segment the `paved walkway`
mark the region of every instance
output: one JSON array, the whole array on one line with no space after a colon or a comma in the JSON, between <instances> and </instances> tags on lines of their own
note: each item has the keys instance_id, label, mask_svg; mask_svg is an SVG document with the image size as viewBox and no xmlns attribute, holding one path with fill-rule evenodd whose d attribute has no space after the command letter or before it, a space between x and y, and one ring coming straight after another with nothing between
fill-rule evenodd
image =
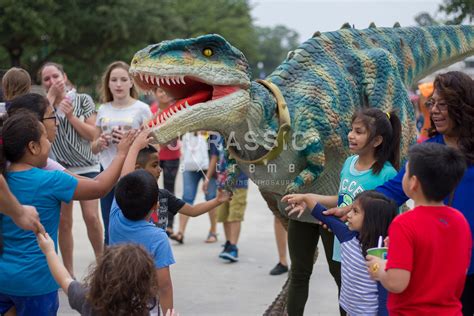
<instances>
[{"instance_id":1,"label":"paved walkway","mask_svg":"<svg viewBox=\"0 0 474 316\"><path fill-rule=\"evenodd\" d=\"M249 189L248 204L239 244L240 262L232 264L227 263L218 258L224 238L222 224L218 228L218 243L208 244L203 242L208 233L209 221L207 214L197 218L193 218L189 221L183 246L172 242L176 263L171 268L174 291L175 308L182 315L227 315L231 316L250 315L261 315L279 292L288 275L270 276L269 271L276 264L278 259L273 230L273 216L266 206L255 185L251 184ZM310 286L310 292L305 315L338 315L337 300L337 289L328 271L324 258L323 249L320 246L320 257L315 266ZM74 215L75 257L75 273L81 280L89 264L93 261L93 252L88 240L78 203L75 203ZM70 309L65 295L61 291L59 315L75 315L79 314ZM177 195L181 196L181 183L177 182ZM196 201L202 201L203 197L201 193Z\"/></svg>"}]
</instances>

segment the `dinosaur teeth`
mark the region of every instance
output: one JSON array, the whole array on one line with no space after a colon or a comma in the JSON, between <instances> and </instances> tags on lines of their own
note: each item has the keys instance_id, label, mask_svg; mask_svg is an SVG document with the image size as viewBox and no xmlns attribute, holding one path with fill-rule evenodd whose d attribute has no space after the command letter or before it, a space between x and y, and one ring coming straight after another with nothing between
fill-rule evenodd
<instances>
[{"instance_id":1,"label":"dinosaur teeth","mask_svg":"<svg viewBox=\"0 0 474 316\"><path fill-rule=\"evenodd\" d=\"M177 84L177 82L176 82L174 77L171 77L170 80L173 84Z\"/></svg>"},{"instance_id":2,"label":"dinosaur teeth","mask_svg":"<svg viewBox=\"0 0 474 316\"><path fill-rule=\"evenodd\" d=\"M143 81L144 81L143 74L141 73L139 73L140 80Z\"/></svg>"},{"instance_id":3,"label":"dinosaur teeth","mask_svg":"<svg viewBox=\"0 0 474 316\"><path fill-rule=\"evenodd\" d=\"M166 77L165 79L167 84L170 85L170 82L169 77Z\"/></svg>"},{"instance_id":4,"label":"dinosaur teeth","mask_svg":"<svg viewBox=\"0 0 474 316\"><path fill-rule=\"evenodd\" d=\"M182 77L180 78L183 84L185 84L184 76L180 76Z\"/></svg>"}]
</instances>

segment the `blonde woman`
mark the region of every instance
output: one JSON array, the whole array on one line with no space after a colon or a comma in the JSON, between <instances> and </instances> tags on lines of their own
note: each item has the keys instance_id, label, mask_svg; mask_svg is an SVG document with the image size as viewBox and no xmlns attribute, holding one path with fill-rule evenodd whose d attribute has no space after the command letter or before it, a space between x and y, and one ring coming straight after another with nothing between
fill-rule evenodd
<instances>
[{"instance_id":1,"label":"blonde woman","mask_svg":"<svg viewBox=\"0 0 474 316\"><path fill-rule=\"evenodd\" d=\"M129 65L122 61L115 61L108 66L102 77L100 91L102 104L98 111L96 123L96 138L92 145L92 150L95 154L99 154L101 169L106 169L110 164L117 152L116 144L121 140L123 132L134 129L139 129L143 123L150 119L152 115L148 105L142 102L137 99L138 95L129 72ZM108 245L108 233L109 215L114 193L113 189L109 194L101 199L101 204L102 216L104 224L105 240L105 244Z\"/></svg>"}]
</instances>

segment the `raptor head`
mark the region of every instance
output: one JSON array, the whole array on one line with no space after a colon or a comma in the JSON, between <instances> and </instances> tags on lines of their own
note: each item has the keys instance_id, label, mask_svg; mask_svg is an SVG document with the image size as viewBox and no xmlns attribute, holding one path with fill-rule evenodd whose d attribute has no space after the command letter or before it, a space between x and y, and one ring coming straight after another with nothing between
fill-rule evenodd
<instances>
[{"instance_id":1,"label":"raptor head","mask_svg":"<svg viewBox=\"0 0 474 316\"><path fill-rule=\"evenodd\" d=\"M250 101L249 89L250 85L250 76L248 63L244 55L237 49L229 44L223 37L213 34L190 39L179 39L163 42L149 46L136 53L132 60L130 72L134 79L135 83L141 90L154 92L157 87L161 88L176 101L169 106L152 122L154 138L160 143L165 143L180 135L190 131L203 130L213 130L222 132L224 127L241 122L245 119Z\"/></svg>"}]
</instances>

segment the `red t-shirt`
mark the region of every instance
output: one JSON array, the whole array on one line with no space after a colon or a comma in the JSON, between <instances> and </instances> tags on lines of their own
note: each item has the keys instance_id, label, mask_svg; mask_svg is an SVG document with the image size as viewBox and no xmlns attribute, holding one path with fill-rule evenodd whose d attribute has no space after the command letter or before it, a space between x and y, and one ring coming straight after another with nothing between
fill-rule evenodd
<instances>
[{"instance_id":1,"label":"red t-shirt","mask_svg":"<svg viewBox=\"0 0 474 316\"><path fill-rule=\"evenodd\" d=\"M462 315L462 307L460 299L464 286L471 255L472 241L470 229L467 221L463 215L455 209L445 206L419 206L395 218L389 229L389 248L387 258L386 270L395 268L410 271L411 275L408 287L400 294L389 293L387 306L390 315Z\"/></svg>"}]
</instances>

